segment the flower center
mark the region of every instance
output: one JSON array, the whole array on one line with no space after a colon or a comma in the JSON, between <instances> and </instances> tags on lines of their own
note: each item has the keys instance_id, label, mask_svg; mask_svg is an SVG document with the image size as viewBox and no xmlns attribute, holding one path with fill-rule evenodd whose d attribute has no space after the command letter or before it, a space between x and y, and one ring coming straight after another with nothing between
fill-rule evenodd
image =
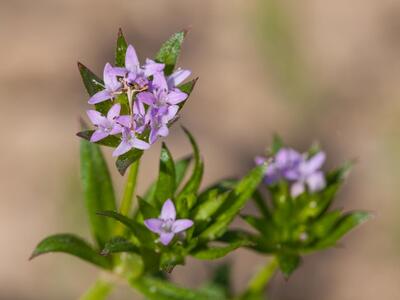
<instances>
[{"instance_id":1,"label":"flower center","mask_svg":"<svg viewBox=\"0 0 400 300\"><path fill-rule=\"evenodd\" d=\"M161 226L162 231L164 231L166 233L170 233L172 232L172 228L174 221L173 219L165 219L167 220L163 220L163 224Z\"/></svg>"}]
</instances>

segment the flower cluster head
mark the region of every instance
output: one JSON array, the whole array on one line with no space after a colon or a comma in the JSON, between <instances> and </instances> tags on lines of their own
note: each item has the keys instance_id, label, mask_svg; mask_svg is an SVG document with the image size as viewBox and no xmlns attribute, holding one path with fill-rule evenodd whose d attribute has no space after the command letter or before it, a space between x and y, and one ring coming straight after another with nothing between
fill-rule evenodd
<instances>
[{"instance_id":1,"label":"flower cluster head","mask_svg":"<svg viewBox=\"0 0 400 300\"><path fill-rule=\"evenodd\" d=\"M95 110L88 110L87 114L96 129L90 138L91 142L97 142L111 135L115 135L121 138L119 146L113 151L113 156L119 156L133 149L147 150L160 137L166 137L169 133L168 125L176 118L179 110L179 104L187 99L188 95L179 89L178 85L190 76L191 71L179 69L167 77L164 72L165 64L156 62L147 58L145 64L141 65L133 46L129 45L126 51L124 67L113 67L110 63L105 64L103 75L104 89L96 93L87 102L94 105L107 101L111 101L112 105L105 117ZM121 116L121 105L115 100L121 95L126 95L128 100L128 113Z\"/></svg>"},{"instance_id":2,"label":"flower cluster head","mask_svg":"<svg viewBox=\"0 0 400 300\"><path fill-rule=\"evenodd\" d=\"M324 173L320 170L326 158L325 152L320 151L310 157L306 154L302 154L291 148L281 148L272 159L272 160L267 169L265 174L264 181L266 184L271 185L281 180L285 180L291 183L291 189L290 189L292 197L296 197L306 191L306 186L311 193L322 190L326 185ZM255 160L256 164L262 164L266 162L267 158L259 156Z\"/></svg>"},{"instance_id":3,"label":"flower cluster head","mask_svg":"<svg viewBox=\"0 0 400 300\"><path fill-rule=\"evenodd\" d=\"M151 231L159 235L160 236L159 240L163 245L167 246L171 242L175 235L184 231L193 226L193 221L188 219L176 219L176 210L173 202L169 199L163 204L159 218L151 218L144 221L145 226Z\"/></svg>"}]
</instances>

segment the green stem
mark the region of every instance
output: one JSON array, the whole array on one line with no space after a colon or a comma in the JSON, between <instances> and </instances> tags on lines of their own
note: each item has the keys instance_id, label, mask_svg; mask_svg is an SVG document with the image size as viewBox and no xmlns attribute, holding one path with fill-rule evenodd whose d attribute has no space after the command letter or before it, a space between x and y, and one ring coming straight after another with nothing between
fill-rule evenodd
<instances>
[{"instance_id":1,"label":"green stem","mask_svg":"<svg viewBox=\"0 0 400 300\"><path fill-rule=\"evenodd\" d=\"M246 290L240 299L244 299L249 298L249 296L262 294L266 286L269 282L277 270L278 268L278 262L277 258L274 257L261 269L252 277L248 284L248 286Z\"/></svg>"},{"instance_id":2,"label":"green stem","mask_svg":"<svg viewBox=\"0 0 400 300\"><path fill-rule=\"evenodd\" d=\"M124 191L120 207L120 213L124 215L129 215L131 211L133 199L136 187L138 171L139 167L139 161L141 160L137 160L131 165L125 185Z\"/></svg>"},{"instance_id":3,"label":"green stem","mask_svg":"<svg viewBox=\"0 0 400 300\"><path fill-rule=\"evenodd\" d=\"M131 212L133 200L136 188L137 178L140 160L136 160L130 167L127 179L126 180L125 186L122 199L120 206L119 211L122 215L129 216ZM119 224L121 225L117 227L116 232L117 235L122 233L124 228L122 224Z\"/></svg>"},{"instance_id":4,"label":"green stem","mask_svg":"<svg viewBox=\"0 0 400 300\"><path fill-rule=\"evenodd\" d=\"M97 281L78 299L81 300L105 300L111 292L114 286L114 284L104 279L97 279Z\"/></svg>"}]
</instances>

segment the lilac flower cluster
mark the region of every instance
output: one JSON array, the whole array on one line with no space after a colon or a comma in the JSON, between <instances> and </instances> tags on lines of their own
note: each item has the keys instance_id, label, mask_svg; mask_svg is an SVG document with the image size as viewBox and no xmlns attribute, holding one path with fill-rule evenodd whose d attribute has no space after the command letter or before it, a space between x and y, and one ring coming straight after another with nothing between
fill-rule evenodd
<instances>
[{"instance_id":1,"label":"lilac flower cluster","mask_svg":"<svg viewBox=\"0 0 400 300\"><path fill-rule=\"evenodd\" d=\"M292 197L296 197L303 193L307 187L310 192L316 192L322 190L326 185L324 173L320 169L325 161L326 157L325 153L321 151L309 158L306 154L302 154L291 148L281 148L272 159L272 161L267 168L264 180L266 184L270 185L282 180L286 180L292 183L291 188L291 193ZM264 164L268 159L264 157L258 156L255 160L256 164Z\"/></svg>"},{"instance_id":2,"label":"lilac flower cluster","mask_svg":"<svg viewBox=\"0 0 400 300\"><path fill-rule=\"evenodd\" d=\"M106 101L114 101L118 95L126 93L129 104L130 115L120 115L121 105L117 102L111 107L106 116L101 115L97 110L87 110L88 117L96 128L91 137L91 142L96 142L110 135L121 135L121 142L112 155L119 156L134 148L146 151L159 137L166 137L169 133L168 124L176 118L179 108L178 104L186 100L188 95L180 90L177 86L190 76L191 72L187 70L178 69L171 75L166 77L164 73L164 64L158 63L150 59L146 59L146 63L141 67L134 47L129 45L126 52L125 67L112 67L108 62L105 66L103 76L104 88L89 99L88 104L95 104ZM143 140L145 136L149 140Z\"/></svg>"},{"instance_id":3,"label":"lilac flower cluster","mask_svg":"<svg viewBox=\"0 0 400 300\"><path fill-rule=\"evenodd\" d=\"M173 202L168 198L163 205L160 216L159 218L151 218L144 221L145 226L151 231L160 235L159 241L166 246L171 242L175 235L184 231L193 226L193 221L189 219L180 219L176 220L176 210Z\"/></svg>"}]
</instances>

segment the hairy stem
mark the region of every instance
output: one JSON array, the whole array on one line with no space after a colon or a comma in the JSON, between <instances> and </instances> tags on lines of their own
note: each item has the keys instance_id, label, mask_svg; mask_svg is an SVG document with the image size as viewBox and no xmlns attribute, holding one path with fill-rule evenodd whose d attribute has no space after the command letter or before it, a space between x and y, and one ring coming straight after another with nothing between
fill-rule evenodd
<instances>
[{"instance_id":1,"label":"hairy stem","mask_svg":"<svg viewBox=\"0 0 400 300\"><path fill-rule=\"evenodd\" d=\"M259 295L263 293L266 286L269 282L275 273L278 268L278 262L277 258L274 257L261 269L252 277L248 284L248 286L246 290L243 294L241 298L242 299L248 299L250 296L255 295Z\"/></svg>"},{"instance_id":2,"label":"hairy stem","mask_svg":"<svg viewBox=\"0 0 400 300\"><path fill-rule=\"evenodd\" d=\"M114 284L104 279L99 279L78 299L83 300L105 300L111 292L114 286Z\"/></svg>"}]
</instances>

